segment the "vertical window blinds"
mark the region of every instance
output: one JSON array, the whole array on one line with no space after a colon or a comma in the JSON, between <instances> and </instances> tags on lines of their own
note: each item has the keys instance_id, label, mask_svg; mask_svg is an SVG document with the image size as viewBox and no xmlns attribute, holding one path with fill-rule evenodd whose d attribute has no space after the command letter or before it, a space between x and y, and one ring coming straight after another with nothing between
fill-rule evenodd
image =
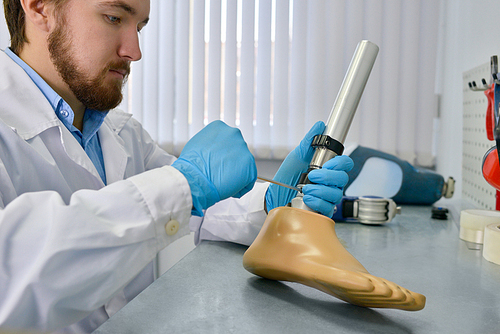
<instances>
[{"instance_id":1,"label":"vertical window blinds","mask_svg":"<svg viewBox=\"0 0 500 334\"><path fill-rule=\"evenodd\" d=\"M326 121L358 41L366 39L378 44L380 51L346 141L389 152L418 165L433 166L433 121L437 115L438 103L434 88L438 39L439 1L429 0L151 0L150 24L141 32L142 60L133 64L121 108L133 114L163 148L178 155L185 143L209 122L220 118L231 126L240 128L251 150L257 158L281 159L296 146L311 126L318 120ZM0 39L5 39L7 29L2 24Z\"/></svg>"},{"instance_id":2,"label":"vertical window blinds","mask_svg":"<svg viewBox=\"0 0 500 334\"><path fill-rule=\"evenodd\" d=\"M255 157L281 159L294 148L313 123L319 120L326 121L358 41L367 39L379 45L380 52L351 127L347 140L390 153L416 164L427 166L433 165L433 122L437 114L437 98L434 92L438 35L439 2L432 0L204 0L162 0L151 2L151 22L142 34L143 60L134 64L122 108L134 114L162 147L177 155L189 138L213 120L221 119L231 126L239 127Z\"/></svg>"}]
</instances>

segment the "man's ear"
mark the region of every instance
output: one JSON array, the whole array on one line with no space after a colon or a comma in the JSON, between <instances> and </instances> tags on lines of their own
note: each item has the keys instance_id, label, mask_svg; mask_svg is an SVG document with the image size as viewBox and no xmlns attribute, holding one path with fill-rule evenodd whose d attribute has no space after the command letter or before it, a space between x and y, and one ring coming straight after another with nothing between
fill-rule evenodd
<instances>
[{"instance_id":1,"label":"man's ear","mask_svg":"<svg viewBox=\"0 0 500 334\"><path fill-rule=\"evenodd\" d=\"M51 21L49 15L49 9L46 1L40 0L20 0L22 6L25 14L26 21L30 21L34 27L40 30L45 32L49 32L51 27Z\"/></svg>"}]
</instances>

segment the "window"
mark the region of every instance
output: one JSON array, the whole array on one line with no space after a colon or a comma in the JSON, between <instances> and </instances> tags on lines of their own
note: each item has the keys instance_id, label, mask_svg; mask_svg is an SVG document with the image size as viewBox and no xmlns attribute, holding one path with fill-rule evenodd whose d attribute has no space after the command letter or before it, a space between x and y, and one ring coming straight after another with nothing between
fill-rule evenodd
<instances>
[{"instance_id":1,"label":"window","mask_svg":"<svg viewBox=\"0 0 500 334\"><path fill-rule=\"evenodd\" d=\"M381 48L346 140L396 155L417 165L433 166L433 123L437 115L438 103L434 88L438 37L439 1L431 0L163 0L151 2L150 22L140 35L144 58L133 65L132 73L125 90L125 98L120 107L141 121L160 146L172 153L179 154L185 143L208 122L218 119L240 128L250 148L257 158L281 159L295 147L315 121L326 121L358 41L369 39ZM0 42L5 43L6 27L0 28Z\"/></svg>"}]
</instances>

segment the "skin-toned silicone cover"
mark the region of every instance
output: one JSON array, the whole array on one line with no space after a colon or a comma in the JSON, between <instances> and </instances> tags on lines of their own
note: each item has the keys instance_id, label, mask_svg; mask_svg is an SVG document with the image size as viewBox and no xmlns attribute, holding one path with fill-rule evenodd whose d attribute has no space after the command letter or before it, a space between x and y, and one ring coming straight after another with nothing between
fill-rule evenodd
<instances>
[{"instance_id":1,"label":"skin-toned silicone cover","mask_svg":"<svg viewBox=\"0 0 500 334\"><path fill-rule=\"evenodd\" d=\"M422 310L425 305L425 296L408 290L390 281L372 275L343 246L336 235L334 221L320 214L300 209L288 207L278 207L270 212L258 236L245 253L243 257L243 265L245 269L254 274L268 279L284 281L297 282L317 289L354 305L373 308L392 308L413 311Z\"/></svg>"}]
</instances>

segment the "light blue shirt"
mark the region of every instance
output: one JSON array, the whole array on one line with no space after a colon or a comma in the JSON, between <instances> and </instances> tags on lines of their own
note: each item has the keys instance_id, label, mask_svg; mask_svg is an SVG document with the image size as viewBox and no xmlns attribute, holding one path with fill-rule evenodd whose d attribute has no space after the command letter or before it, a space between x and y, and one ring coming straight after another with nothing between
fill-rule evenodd
<instances>
[{"instance_id":1,"label":"light blue shirt","mask_svg":"<svg viewBox=\"0 0 500 334\"><path fill-rule=\"evenodd\" d=\"M100 140L97 132L104 120L106 112L89 109L85 110L83 122L83 133L73 125L74 113L70 106L28 65L14 53L10 48L6 48L5 53L23 68L47 99L53 108L57 116L80 144L95 166L104 184L106 184L105 168Z\"/></svg>"}]
</instances>

